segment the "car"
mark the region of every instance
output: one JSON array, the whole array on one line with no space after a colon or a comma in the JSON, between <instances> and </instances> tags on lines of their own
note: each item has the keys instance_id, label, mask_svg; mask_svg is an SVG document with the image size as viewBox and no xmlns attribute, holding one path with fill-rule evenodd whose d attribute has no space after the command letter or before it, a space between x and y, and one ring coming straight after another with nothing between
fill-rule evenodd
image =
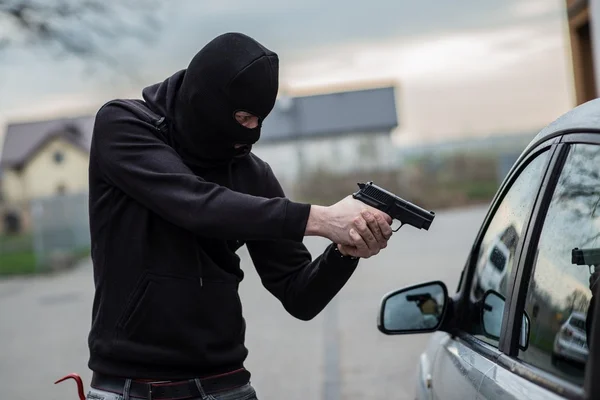
<instances>
[{"instance_id":1,"label":"car","mask_svg":"<svg viewBox=\"0 0 600 400\"><path fill-rule=\"evenodd\" d=\"M554 364L563 360L578 362L583 364L587 363L588 353L585 325L587 315L580 312L572 312L563 324L555 337L551 359Z\"/></svg>"},{"instance_id":2,"label":"car","mask_svg":"<svg viewBox=\"0 0 600 400\"><path fill-rule=\"evenodd\" d=\"M450 293L445 282L436 279L391 291L382 297L377 316L377 329L387 335L429 334L428 342L416 365L415 398L420 400L507 399L599 399L600 389L600 328L598 307L590 307L596 300L600 290L590 277L590 261L571 253L592 254L600 245L600 98L575 107L539 131L522 152L497 190L468 253L454 293ZM579 359L582 364L555 362L557 357Z\"/></svg>"},{"instance_id":3,"label":"car","mask_svg":"<svg viewBox=\"0 0 600 400\"><path fill-rule=\"evenodd\" d=\"M488 290L500 290L501 283L505 282L506 272L507 272L506 267L511 256L510 250L499 237L490 245L486 256L482 258L482 263L483 265L478 276L478 284L474 286L474 297L480 296L480 295Z\"/></svg>"}]
</instances>

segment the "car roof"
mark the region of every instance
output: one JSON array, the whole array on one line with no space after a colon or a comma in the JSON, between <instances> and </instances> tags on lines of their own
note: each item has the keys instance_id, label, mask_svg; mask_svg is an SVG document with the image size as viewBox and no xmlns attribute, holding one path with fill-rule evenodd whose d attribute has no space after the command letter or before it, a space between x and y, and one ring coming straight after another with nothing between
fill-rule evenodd
<instances>
[{"instance_id":1,"label":"car roof","mask_svg":"<svg viewBox=\"0 0 600 400\"><path fill-rule=\"evenodd\" d=\"M532 147L544 141L561 134L570 133L593 133L600 134L600 97L582 104L565 113L542 129L534 138L525 149L525 153Z\"/></svg>"}]
</instances>

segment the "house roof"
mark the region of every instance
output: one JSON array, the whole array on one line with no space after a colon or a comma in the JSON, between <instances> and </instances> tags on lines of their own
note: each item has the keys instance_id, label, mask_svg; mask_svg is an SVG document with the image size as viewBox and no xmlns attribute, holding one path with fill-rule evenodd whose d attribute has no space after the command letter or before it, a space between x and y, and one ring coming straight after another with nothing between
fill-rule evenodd
<instances>
[{"instance_id":1,"label":"house roof","mask_svg":"<svg viewBox=\"0 0 600 400\"><path fill-rule=\"evenodd\" d=\"M290 98L280 97L274 109L264 123L261 136L261 143L295 139L306 139L314 137L338 135L354 132L372 133L377 132L389 132L398 125L394 87L387 87ZM6 130L2 154L0 160L0 167L17 167L24 164L44 144L53 137L59 136L89 152L94 123L94 115L61 119L9 124Z\"/></svg>"},{"instance_id":2,"label":"house roof","mask_svg":"<svg viewBox=\"0 0 600 400\"><path fill-rule=\"evenodd\" d=\"M81 116L83 117L66 118L51 120L9 124L6 130L0 165L5 168L16 167L23 165L40 147L53 137L60 136L74 145L83 149L89 152L94 121L94 116Z\"/></svg>"},{"instance_id":3,"label":"house roof","mask_svg":"<svg viewBox=\"0 0 600 400\"><path fill-rule=\"evenodd\" d=\"M384 131L388 132L395 128L398 124L394 87L368 89L290 98L279 98L275 107L264 123L261 136L261 143L275 141L337 135L355 132L371 133Z\"/></svg>"}]
</instances>

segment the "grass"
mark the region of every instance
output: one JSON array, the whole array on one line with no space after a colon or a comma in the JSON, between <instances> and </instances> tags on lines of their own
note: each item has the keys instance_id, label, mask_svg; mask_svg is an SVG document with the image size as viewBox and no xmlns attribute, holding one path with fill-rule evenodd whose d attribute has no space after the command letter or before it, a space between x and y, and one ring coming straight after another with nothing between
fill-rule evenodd
<instances>
[{"instance_id":1,"label":"grass","mask_svg":"<svg viewBox=\"0 0 600 400\"><path fill-rule=\"evenodd\" d=\"M548 353L551 353L553 349L554 337L554 332L547 329L541 329L541 333L535 330L530 333L530 346L533 346Z\"/></svg>"},{"instance_id":2,"label":"grass","mask_svg":"<svg viewBox=\"0 0 600 400\"><path fill-rule=\"evenodd\" d=\"M20 235L0 235L0 276L5 275L21 275L36 273L36 259L33 247L33 240L31 235L25 234Z\"/></svg>"},{"instance_id":3,"label":"grass","mask_svg":"<svg viewBox=\"0 0 600 400\"><path fill-rule=\"evenodd\" d=\"M0 235L0 253L11 252L20 252L29 251L33 252L33 238L31 234L7 235Z\"/></svg>"},{"instance_id":4,"label":"grass","mask_svg":"<svg viewBox=\"0 0 600 400\"><path fill-rule=\"evenodd\" d=\"M16 236L0 235L0 276L19 275L28 275L36 273L42 273L52 269L48 265L42 265L38 267L36 254L33 247L33 240L31 236L26 234ZM90 247L75 248L70 252L71 260L74 263L90 256Z\"/></svg>"},{"instance_id":5,"label":"grass","mask_svg":"<svg viewBox=\"0 0 600 400\"><path fill-rule=\"evenodd\" d=\"M491 200L497 191L499 186L497 182L493 181L488 181L470 182L455 182L446 184L447 188L455 192L464 194L468 200L480 200L487 201Z\"/></svg>"},{"instance_id":6,"label":"grass","mask_svg":"<svg viewBox=\"0 0 600 400\"><path fill-rule=\"evenodd\" d=\"M91 253L91 248L87 247L82 247L84 248L75 249L73 252L74 257L76 261L79 261L85 258L86 258L90 257Z\"/></svg>"},{"instance_id":7,"label":"grass","mask_svg":"<svg viewBox=\"0 0 600 400\"><path fill-rule=\"evenodd\" d=\"M36 260L35 253L31 252L4 252L0 253L0 276L5 275L28 275L36 272Z\"/></svg>"}]
</instances>

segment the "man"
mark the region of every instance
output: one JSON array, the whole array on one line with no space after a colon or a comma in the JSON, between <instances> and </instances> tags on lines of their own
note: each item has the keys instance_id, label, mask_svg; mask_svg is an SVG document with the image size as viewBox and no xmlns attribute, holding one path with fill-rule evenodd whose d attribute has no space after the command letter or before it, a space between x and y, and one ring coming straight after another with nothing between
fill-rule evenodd
<instances>
[{"instance_id":1,"label":"man","mask_svg":"<svg viewBox=\"0 0 600 400\"><path fill-rule=\"evenodd\" d=\"M89 398L102 399L249 399L256 398L243 362L248 354L244 344L245 324L237 288L244 275L236 251L245 244L265 288L278 298L291 315L304 321L314 318L341 289L356 269L359 258L368 258L385 248L392 233L390 217L349 197L329 207L298 203L288 200L269 165L250 152L259 138L262 124L274 106L278 90L278 56L249 37L233 33L220 36L204 46L187 67L162 82L143 89L143 100L115 100L104 105L96 115L89 170L91 239L96 290L89 344L90 351L89 368L94 371ZM304 236L320 236L333 241L315 261L302 243Z\"/></svg>"}]
</instances>

